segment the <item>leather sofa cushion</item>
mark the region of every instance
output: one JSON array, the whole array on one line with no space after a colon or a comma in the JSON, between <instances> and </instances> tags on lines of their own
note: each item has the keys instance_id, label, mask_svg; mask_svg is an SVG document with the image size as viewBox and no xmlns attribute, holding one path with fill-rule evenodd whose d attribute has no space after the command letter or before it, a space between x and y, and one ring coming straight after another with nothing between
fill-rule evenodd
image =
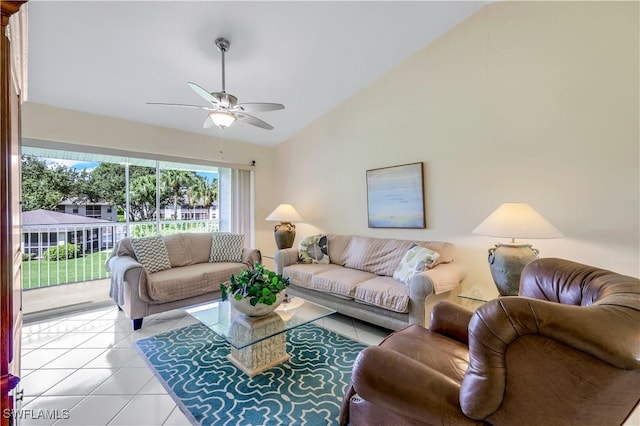
<instances>
[{"instance_id":1,"label":"leather sofa cushion","mask_svg":"<svg viewBox=\"0 0 640 426\"><path fill-rule=\"evenodd\" d=\"M418 362L453 381L460 387L469 363L468 346L462 343L414 324L409 326L400 332L393 333L380 344L381 348L399 353L413 360Z\"/></svg>"},{"instance_id":2,"label":"leather sofa cushion","mask_svg":"<svg viewBox=\"0 0 640 426\"><path fill-rule=\"evenodd\" d=\"M408 287L392 278L388 277L377 277L361 283L356 286L353 296L356 301L359 302L384 308L395 312L404 313L408 313L410 300Z\"/></svg>"},{"instance_id":3,"label":"leather sofa cushion","mask_svg":"<svg viewBox=\"0 0 640 426\"><path fill-rule=\"evenodd\" d=\"M173 268L148 275L148 280L147 285L149 297L156 303L165 303L197 296L207 293L219 291L221 282L228 281L233 274L236 274L243 270L247 269L247 265L239 263L207 263L209 262L182 267Z\"/></svg>"}]
</instances>

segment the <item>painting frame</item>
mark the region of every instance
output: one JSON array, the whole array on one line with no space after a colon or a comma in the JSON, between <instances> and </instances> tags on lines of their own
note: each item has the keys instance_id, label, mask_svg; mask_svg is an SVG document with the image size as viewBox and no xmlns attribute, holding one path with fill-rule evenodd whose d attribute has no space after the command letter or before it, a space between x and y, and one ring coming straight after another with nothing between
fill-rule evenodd
<instances>
[{"instance_id":1,"label":"painting frame","mask_svg":"<svg viewBox=\"0 0 640 426\"><path fill-rule=\"evenodd\" d=\"M424 166L422 162L413 163L366 170L367 192L367 215L369 228L393 228L426 229L424 185Z\"/></svg>"}]
</instances>

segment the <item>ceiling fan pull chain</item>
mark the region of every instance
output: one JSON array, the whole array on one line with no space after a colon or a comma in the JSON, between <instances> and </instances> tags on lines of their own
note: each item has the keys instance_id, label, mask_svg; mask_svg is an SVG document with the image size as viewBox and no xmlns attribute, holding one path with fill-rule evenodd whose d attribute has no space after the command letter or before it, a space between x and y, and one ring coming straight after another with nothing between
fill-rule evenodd
<instances>
[{"instance_id":1,"label":"ceiling fan pull chain","mask_svg":"<svg viewBox=\"0 0 640 426\"><path fill-rule=\"evenodd\" d=\"M219 138L220 142L219 147L220 161L224 161L224 144L223 129L219 129Z\"/></svg>"}]
</instances>

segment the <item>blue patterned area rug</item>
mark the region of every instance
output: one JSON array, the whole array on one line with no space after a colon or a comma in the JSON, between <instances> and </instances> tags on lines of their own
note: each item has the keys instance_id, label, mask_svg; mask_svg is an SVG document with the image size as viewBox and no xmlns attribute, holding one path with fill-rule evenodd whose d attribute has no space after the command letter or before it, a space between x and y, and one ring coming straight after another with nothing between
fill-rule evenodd
<instances>
[{"instance_id":1,"label":"blue patterned area rug","mask_svg":"<svg viewBox=\"0 0 640 426\"><path fill-rule=\"evenodd\" d=\"M287 332L287 352L292 356L289 361L251 378L237 368L226 358L230 351L229 343L202 324L196 324L191 326L139 340L135 343L160 381L193 424L206 425L332 425L338 423L340 404L351 376L351 371L356 355L367 346L317 326L308 324Z\"/></svg>"}]
</instances>

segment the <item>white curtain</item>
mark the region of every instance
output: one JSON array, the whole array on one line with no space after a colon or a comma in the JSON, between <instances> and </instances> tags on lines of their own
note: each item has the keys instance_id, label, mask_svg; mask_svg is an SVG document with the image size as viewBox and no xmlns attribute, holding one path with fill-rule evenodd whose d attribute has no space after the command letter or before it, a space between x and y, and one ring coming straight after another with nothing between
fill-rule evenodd
<instances>
[{"instance_id":1,"label":"white curtain","mask_svg":"<svg viewBox=\"0 0 640 426\"><path fill-rule=\"evenodd\" d=\"M19 94L21 103L27 101L27 67L28 27L28 4L23 4L20 8L18 12L13 14L9 19L8 29L7 34L9 39L11 52L12 83L13 83L17 93Z\"/></svg>"},{"instance_id":2,"label":"white curtain","mask_svg":"<svg viewBox=\"0 0 640 426\"><path fill-rule=\"evenodd\" d=\"M254 171L237 169L220 169L219 173L220 197L219 202L220 222L220 230L245 235L245 245L248 247L255 247L255 234L254 225L255 221L254 204Z\"/></svg>"}]
</instances>

